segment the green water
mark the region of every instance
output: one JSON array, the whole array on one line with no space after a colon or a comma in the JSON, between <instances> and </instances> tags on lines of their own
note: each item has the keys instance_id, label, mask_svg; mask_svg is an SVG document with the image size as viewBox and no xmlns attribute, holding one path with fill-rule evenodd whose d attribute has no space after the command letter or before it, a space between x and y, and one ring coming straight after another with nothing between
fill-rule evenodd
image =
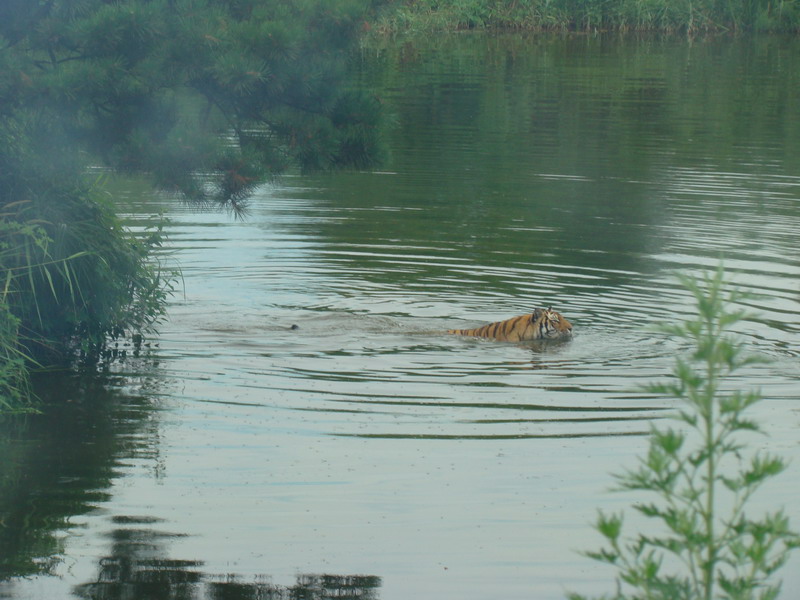
<instances>
[{"instance_id":1,"label":"green water","mask_svg":"<svg viewBox=\"0 0 800 600\"><path fill-rule=\"evenodd\" d=\"M770 433L753 444L790 457L793 466L756 503L764 508L783 505L799 527L800 240L800 42L790 38L660 39L462 35L372 44L353 59L362 83L373 88L387 108L389 161L380 171L319 176L292 175L255 195L247 219L200 212L127 182L115 189L135 229L161 210L170 218L170 255L185 279L152 348L96 377L41 378L41 394L64 406L43 417L7 418L0 425L0 598L322 598L559 599L566 591L611 592L611 572L577 555L600 544L590 525L597 510L626 507L632 498L608 493L611 476L646 446L643 434L673 403L641 394L636 386L667 375L681 344L650 332L649 325L682 317L691 303L671 274L714 268L722 255L734 281L760 296L748 305L764 319L743 324L739 332L752 348L773 360L747 369L732 385L761 387L767 399L754 414ZM564 344L516 345L442 335L447 328L478 325L551 305L575 324L575 339ZM786 599L800 594L798 559L784 570Z\"/></svg>"}]
</instances>

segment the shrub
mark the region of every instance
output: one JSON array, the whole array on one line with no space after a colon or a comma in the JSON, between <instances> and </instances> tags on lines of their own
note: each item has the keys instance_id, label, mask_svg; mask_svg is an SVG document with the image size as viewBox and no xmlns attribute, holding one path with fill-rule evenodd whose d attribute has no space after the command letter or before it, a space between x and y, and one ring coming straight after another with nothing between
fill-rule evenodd
<instances>
[{"instance_id":1,"label":"shrub","mask_svg":"<svg viewBox=\"0 0 800 600\"><path fill-rule=\"evenodd\" d=\"M615 599L644 598L656 600L776 599L781 586L771 578L786 561L792 549L800 545L800 537L790 529L788 519L781 510L754 519L745 511L748 502L762 485L785 469L785 462L779 457L756 452L747 455L743 435L761 431L757 423L744 414L761 398L759 391L724 390L723 382L732 372L762 359L744 354L742 343L726 332L731 326L749 316L744 311L730 308L744 297L737 289L726 292L722 267L713 275L706 274L702 280L686 277L680 278L696 299L697 317L684 323L664 325L662 330L693 343L691 356L677 359L672 381L649 386L649 391L678 398L681 406L674 418L681 427L651 430L648 453L640 459L638 467L617 476L620 489L648 493L658 500L634 504L634 509L659 525L656 534L639 533L629 539L622 536L623 516L600 514L596 526L608 546L587 556L618 568ZM583 598L573 593L571 600Z\"/></svg>"}]
</instances>

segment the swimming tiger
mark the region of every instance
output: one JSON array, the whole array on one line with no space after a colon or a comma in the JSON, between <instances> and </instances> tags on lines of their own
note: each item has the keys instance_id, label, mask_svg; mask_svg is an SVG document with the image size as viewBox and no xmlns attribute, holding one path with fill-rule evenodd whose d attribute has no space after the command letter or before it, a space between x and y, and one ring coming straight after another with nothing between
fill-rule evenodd
<instances>
[{"instance_id":1,"label":"swimming tiger","mask_svg":"<svg viewBox=\"0 0 800 600\"><path fill-rule=\"evenodd\" d=\"M536 308L532 313L497 322L491 323L475 329L460 329L448 330L448 333L457 335L490 338L500 341L524 341L542 339L552 339L569 337L572 333L573 326L565 317L550 308L544 309Z\"/></svg>"}]
</instances>

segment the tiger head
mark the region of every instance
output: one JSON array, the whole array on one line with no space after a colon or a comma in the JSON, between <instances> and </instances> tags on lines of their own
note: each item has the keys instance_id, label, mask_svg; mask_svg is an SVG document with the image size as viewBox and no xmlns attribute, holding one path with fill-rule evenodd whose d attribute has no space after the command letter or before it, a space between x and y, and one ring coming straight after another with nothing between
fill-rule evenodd
<instances>
[{"instance_id":1,"label":"tiger head","mask_svg":"<svg viewBox=\"0 0 800 600\"><path fill-rule=\"evenodd\" d=\"M540 339L553 339L570 337L572 335L573 325L563 316L550 308L544 309L536 308L531 315L531 322L536 329Z\"/></svg>"}]
</instances>

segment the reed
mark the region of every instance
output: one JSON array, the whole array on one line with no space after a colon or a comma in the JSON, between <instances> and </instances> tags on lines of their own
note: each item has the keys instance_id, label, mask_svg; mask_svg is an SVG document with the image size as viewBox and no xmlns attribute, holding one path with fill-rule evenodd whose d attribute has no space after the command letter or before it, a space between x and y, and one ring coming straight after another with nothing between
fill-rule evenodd
<instances>
[{"instance_id":1,"label":"reed","mask_svg":"<svg viewBox=\"0 0 800 600\"><path fill-rule=\"evenodd\" d=\"M30 383L26 366L27 357L21 352L18 344L19 322L9 310L4 300L0 298L0 413L24 411L31 410L33 405L30 389Z\"/></svg>"},{"instance_id":2,"label":"reed","mask_svg":"<svg viewBox=\"0 0 800 600\"><path fill-rule=\"evenodd\" d=\"M36 193L30 200L7 203L0 214L0 272L4 273L0 292L0 412L30 410L34 405L30 392L29 371L40 365L67 364L79 359L86 363L97 363L103 359L109 341L124 336L141 340L141 333L151 328L164 313L166 297L171 292L175 274L164 270L154 253L161 242L160 228L145 237L133 236L123 228L109 201L105 201L99 188L79 189L71 188L54 197Z\"/></svg>"},{"instance_id":3,"label":"reed","mask_svg":"<svg viewBox=\"0 0 800 600\"><path fill-rule=\"evenodd\" d=\"M26 353L20 338L20 319L13 311L11 305L18 303L19 284L32 276L33 264L25 268L20 264L20 259L30 258L30 244L42 244L46 238L41 229L36 226L0 220L0 264L3 268L4 275L0 292L0 412L16 412L32 410L33 405L28 368L34 361Z\"/></svg>"}]
</instances>

